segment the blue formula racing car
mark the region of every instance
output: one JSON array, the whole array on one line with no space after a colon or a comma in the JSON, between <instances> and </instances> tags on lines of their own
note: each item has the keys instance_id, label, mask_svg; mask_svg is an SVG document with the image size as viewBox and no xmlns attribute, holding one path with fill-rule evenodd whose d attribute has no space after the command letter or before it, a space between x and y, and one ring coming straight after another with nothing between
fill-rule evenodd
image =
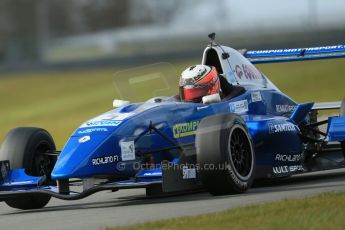
<instances>
[{"instance_id":1,"label":"blue formula racing car","mask_svg":"<svg viewBox=\"0 0 345 230\"><path fill-rule=\"evenodd\" d=\"M244 193L249 189L254 179L263 178L283 178L294 174L345 167L345 102L319 103L306 103L298 104L283 93L262 73L253 64L345 57L345 45L337 46L291 49L248 51L238 51L229 47L219 45L214 42L214 35L210 35L211 42L204 51L202 61L204 69L194 66L190 67L180 82L180 89L201 92L205 84L196 84L206 71L216 71L221 81L215 80L211 86L219 84L222 90L203 97L198 101L188 100L189 94L169 97L155 97L143 103L131 103L120 100L115 101L115 109L85 122L73 133L61 151L57 151L51 135L45 129L26 127L19 127L10 131L1 145L0 154L0 199L13 208L24 209L34 209L44 207L52 197L67 200L77 200L103 190L116 191L120 189L145 188L147 195L153 195L205 189L213 195ZM340 110L340 115L321 120L318 116L318 110Z\"/></svg>"}]
</instances>

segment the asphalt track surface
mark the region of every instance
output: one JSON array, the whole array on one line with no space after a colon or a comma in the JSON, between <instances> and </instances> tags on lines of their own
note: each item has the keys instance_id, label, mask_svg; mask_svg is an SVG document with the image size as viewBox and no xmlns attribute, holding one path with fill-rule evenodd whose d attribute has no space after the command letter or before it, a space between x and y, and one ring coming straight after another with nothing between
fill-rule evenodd
<instances>
[{"instance_id":1,"label":"asphalt track surface","mask_svg":"<svg viewBox=\"0 0 345 230\"><path fill-rule=\"evenodd\" d=\"M79 201L64 201L52 199L46 208L39 210L35 210L23 211L10 208L4 203L0 203L0 229L14 229L18 230L23 229L28 230L33 229L37 230L54 229L81 229L86 230L93 229L102 229L111 226L127 225L149 221L190 215L194 215L215 212L231 208L280 200L287 198L302 198L315 195L322 192L341 191L345 191L345 169L341 169L301 175L296 176L280 181L262 182L256 185L245 194L214 197L205 192L200 193L156 198L145 198L145 189L124 190L113 193L109 192L101 192Z\"/></svg>"}]
</instances>

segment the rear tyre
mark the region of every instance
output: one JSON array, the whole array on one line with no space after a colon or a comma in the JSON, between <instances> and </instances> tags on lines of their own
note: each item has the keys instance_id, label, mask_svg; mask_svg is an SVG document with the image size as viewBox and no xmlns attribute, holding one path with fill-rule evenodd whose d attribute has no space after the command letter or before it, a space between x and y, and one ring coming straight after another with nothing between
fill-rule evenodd
<instances>
[{"instance_id":1,"label":"rear tyre","mask_svg":"<svg viewBox=\"0 0 345 230\"><path fill-rule=\"evenodd\" d=\"M236 114L221 114L203 119L198 126L196 137L197 162L200 167L200 176L203 183L207 190L213 195L222 195L244 193L250 188L253 182L255 171L255 156L252 142L245 123L241 117Z\"/></svg>"},{"instance_id":2,"label":"rear tyre","mask_svg":"<svg viewBox=\"0 0 345 230\"><path fill-rule=\"evenodd\" d=\"M7 135L0 149L0 160L9 160L11 169L15 169L24 168L26 173L33 176L43 176L45 170L52 170L56 161L50 156L42 155L42 153L50 152L55 150L55 144L50 134L44 129L28 127L20 127L11 130ZM48 203L51 198L49 195L27 195L5 200L6 204L13 208L22 209L36 209L43 208Z\"/></svg>"}]
</instances>

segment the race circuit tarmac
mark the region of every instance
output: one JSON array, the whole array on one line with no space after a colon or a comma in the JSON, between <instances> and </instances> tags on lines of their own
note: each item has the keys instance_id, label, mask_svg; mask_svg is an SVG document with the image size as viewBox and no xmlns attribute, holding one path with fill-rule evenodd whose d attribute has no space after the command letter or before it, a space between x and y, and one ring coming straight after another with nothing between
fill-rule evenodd
<instances>
[{"instance_id":1,"label":"race circuit tarmac","mask_svg":"<svg viewBox=\"0 0 345 230\"><path fill-rule=\"evenodd\" d=\"M29 230L64 229L80 229L87 230L104 229L105 227L134 224L149 221L189 215L194 215L215 212L231 208L253 204L269 202L289 198L301 198L318 194L322 192L341 191L345 191L345 169L333 170L296 176L280 181L262 182L256 185L245 194L214 197L205 192L193 194L154 198L145 198L145 189L125 190L114 192L100 192L80 201L64 201L52 199L46 208L39 210L32 210L26 211L16 210L9 207L4 203L0 203L0 228L3 229Z\"/></svg>"}]
</instances>

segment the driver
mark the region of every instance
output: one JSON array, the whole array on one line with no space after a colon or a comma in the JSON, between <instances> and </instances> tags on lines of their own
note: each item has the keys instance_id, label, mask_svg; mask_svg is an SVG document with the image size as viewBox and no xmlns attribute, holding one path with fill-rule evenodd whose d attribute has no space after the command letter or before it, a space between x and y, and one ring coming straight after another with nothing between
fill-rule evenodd
<instances>
[{"instance_id":1,"label":"driver","mask_svg":"<svg viewBox=\"0 0 345 230\"><path fill-rule=\"evenodd\" d=\"M234 86L229 83L224 77L218 74L216 68L205 65L193 65L182 72L179 83L179 87L180 97L181 101L198 103L202 102L202 98L207 95L218 94L222 98L232 98L238 96L246 90L240 86Z\"/></svg>"},{"instance_id":2,"label":"driver","mask_svg":"<svg viewBox=\"0 0 345 230\"><path fill-rule=\"evenodd\" d=\"M193 65L182 72L179 83L180 97L182 101L191 102L201 102L202 98L207 95L218 94L221 92L220 86L220 82L217 71L215 67L210 67L206 65Z\"/></svg>"}]
</instances>

